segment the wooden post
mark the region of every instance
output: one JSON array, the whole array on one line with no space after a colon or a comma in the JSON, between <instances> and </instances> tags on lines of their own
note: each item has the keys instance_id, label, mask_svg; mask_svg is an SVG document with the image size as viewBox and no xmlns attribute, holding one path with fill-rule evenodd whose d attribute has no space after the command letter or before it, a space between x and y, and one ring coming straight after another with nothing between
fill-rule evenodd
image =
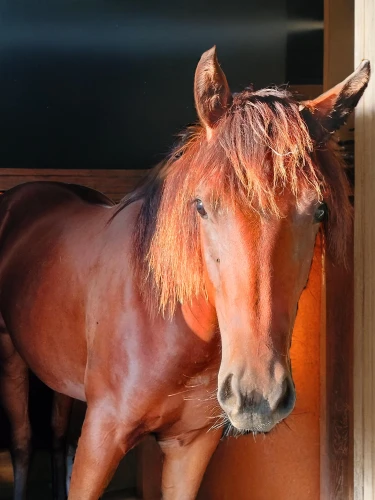
<instances>
[{"instance_id":1,"label":"wooden post","mask_svg":"<svg viewBox=\"0 0 375 500\"><path fill-rule=\"evenodd\" d=\"M324 67L323 86L326 91L347 77L353 70L354 38L354 0L324 0ZM348 124L339 130L339 136L341 140L348 140L353 139L353 134L349 131L352 129L354 120L350 118Z\"/></svg>"},{"instance_id":2,"label":"wooden post","mask_svg":"<svg viewBox=\"0 0 375 500\"><path fill-rule=\"evenodd\" d=\"M375 216L375 78L373 74L370 84L356 110L355 129L355 235L354 261L355 311L354 334L354 475L355 500L369 500L375 498ZM364 58L368 58L375 68L375 0L355 0L355 66Z\"/></svg>"},{"instance_id":3,"label":"wooden post","mask_svg":"<svg viewBox=\"0 0 375 500\"><path fill-rule=\"evenodd\" d=\"M353 254L351 250L347 257L347 263L345 267L334 262L326 255L324 259L325 285L325 302L323 322L321 356L322 363L321 370L321 490L320 500L351 500L353 496L353 385L352 377L353 353Z\"/></svg>"},{"instance_id":4,"label":"wooden post","mask_svg":"<svg viewBox=\"0 0 375 500\"><path fill-rule=\"evenodd\" d=\"M352 500L353 496L353 382L352 377L353 359L353 252L351 243L346 267L325 256L323 265L325 278L325 286L323 292L321 344L321 485L320 500ZM346 78L353 70L354 40L354 0L324 0L324 90L327 90ZM353 140L353 122L351 119L347 126L339 130L338 135L339 140Z\"/></svg>"}]
</instances>

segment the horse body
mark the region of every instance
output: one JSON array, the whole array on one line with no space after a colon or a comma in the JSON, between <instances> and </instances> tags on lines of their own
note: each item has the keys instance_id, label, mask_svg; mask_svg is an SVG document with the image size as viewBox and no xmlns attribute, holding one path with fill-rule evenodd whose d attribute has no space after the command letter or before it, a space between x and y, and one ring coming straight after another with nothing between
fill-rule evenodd
<instances>
[{"instance_id":1,"label":"horse body","mask_svg":"<svg viewBox=\"0 0 375 500\"><path fill-rule=\"evenodd\" d=\"M33 371L55 391L86 401L86 391L101 392L101 381L107 388L112 386L126 397L129 408L133 390L145 384L158 394L161 385L165 396L179 391L179 384L187 383L175 371L191 377L206 367L219 345L218 338L201 340L188 326L181 310L170 320L159 317L151 318L136 287L130 258L132 241L131 236L139 207L135 204L130 206L113 223L108 224L114 209L86 204L75 195L66 200L65 187L41 182L19 186L8 197L22 199L19 213L17 203L9 207L6 194L2 206L9 214L3 231L7 233L7 244L2 253L4 269L0 271L2 290L0 305L6 324L12 332L12 338L22 356ZM142 419L141 393L133 396L137 403L136 421ZM216 321L210 322L211 338L217 334ZM107 380L109 359L117 371L110 371L111 380ZM43 208L43 215L36 214L35 199ZM89 383L91 372L99 379ZM143 367L142 372L137 369L139 364ZM59 304L58 309L50 304ZM90 390L85 383L93 386ZM25 221L24 210L28 215Z\"/></svg>"},{"instance_id":2,"label":"horse body","mask_svg":"<svg viewBox=\"0 0 375 500\"><path fill-rule=\"evenodd\" d=\"M213 411L215 404L211 397L217 386L217 372L219 364L219 340L216 317L204 300L178 310L172 319L151 317L137 289L131 264L131 236L140 204L132 204L109 224L115 209L87 203L63 186L41 182L22 185L5 194L0 207L0 218L4 221L0 237L4 243L2 249L0 309L18 352L36 375L55 391L76 399L106 402L109 412L116 412L119 422L126 421L128 428L135 428L129 448L148 432L157 432L161 440L177 439L179 443L189 442L199 430L207 431L215 422L211 419L219 411ZM195 320L198 308L200 321ZM191 430L192 419L196 424Z\"/></svg>"},{"instance_id":3,"label":"horse body","mask_svg":"<svg viewBox=\"0 0 375 500\"><path fill-rule=\"evenodd\" d=\"M341 165L327 143L331 133L339 127L363 94L370 76L367 62L345 81L316 100L299 105L287 93L271 89L257 92L248 89L233 97L213 49L203 55L195 74L195 100L200 123L142 187L116 207L100 206L100 194L87 199L78 188L67 188L57 184L35 183L18 187L5 194L0 205L0 310L4 323L0 343L9 384L29 366L45 383L61 394L87 401L87 411L75 461L69 495L69 500L94 500L99 497L122 456L147 433L155 433L164 454L162 488L164 500L193 500L206 467L222 433L222 424L228 424L239 432L268 432L291 413L296 399L289 357L289 350L298 301L308 278L316 234L328 213L325 231L338 255L344 252L351 217L347 182ZM13 415L19 434L24 436L25 396L23 391Z\"/></svg>"},{"instance_id":4,"label":"horse body","mask_svg":"<svg viewBox=\"0 0 375 500\"><path fill-rule=\"evenodd\" d=\"M15 344L37 375L56 391L84 399L83 383L86 357L86 346L83 334L85 319L78 305L82 300L79 280L80 272L66 253L63 242L65 221L74 215L75 204L85 206L81 200L66 189L53 185L28 184L15 189L15 193L6 194L1 208L5 211L3 218L3 232L7 235L5 248L3 248L2 291L2 308L7 326L12 331ZM50 352L55 352L53 370L45 364ZM50 302L46 303L48 294L56 304L63 305L62 309L51 308ZM84 235L82 229L74 233L78 240L77 251ZM66 216L56 225L55 216L59 214L59 210L63 210ZM104 211L108 209L87 205L88 211ZM52 292L45 292L52 282L59 283ZM8 205L6 197L15 195L15 202ZM61 385L61 380L66 380L67 385L71 385L71 391ZM52 338L48 333L58 328L58 335ZM26 338L21 334L27 324L28 334ZM73 346L67 360L63 354ZM35 350L29 348L34 345L40 345L41 349ZM17 197L22 201L18 205ZM13 269L10 275L7 269ZM29 269L36 269L33 274ZM13 232L7 228L13 228Z\"/></svg>"}]
</instances>

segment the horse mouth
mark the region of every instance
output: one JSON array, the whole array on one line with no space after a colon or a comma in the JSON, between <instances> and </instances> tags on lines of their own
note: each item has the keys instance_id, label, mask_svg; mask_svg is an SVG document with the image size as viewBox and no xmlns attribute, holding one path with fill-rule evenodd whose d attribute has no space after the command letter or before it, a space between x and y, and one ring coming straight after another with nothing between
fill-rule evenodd
<instances>
[{"instance_id":1,"label":"horse mouth","mask_svg":"<svg viewBox=\"0 0 375 500\"><path fill-rule=\"evenodd\" d=\"M237 437L245 435L253 434L254 436L260 434L264 435L270 433L283 419L274 421L268 418L263 421L253 416L246 417L240 421L233 421L228 415L227 420L223 428L223 438L230 437Z\"/></svg>"},{"instance_id":2,"label":"horse mouth","mask_svg":"<svg viewBox=\"0 0 375 500\"><path fill-rule=\"evenodd\" d=\"M225 425L223 429L223 432L222 439L225 439L231 437L235 437L235 438L252 434L254 436L262 434L265 435L269 433L272 429L268 430L263 430L252 428L253 429L239 428L235 427L229 420Z\"/></svg>"}]
</instances>

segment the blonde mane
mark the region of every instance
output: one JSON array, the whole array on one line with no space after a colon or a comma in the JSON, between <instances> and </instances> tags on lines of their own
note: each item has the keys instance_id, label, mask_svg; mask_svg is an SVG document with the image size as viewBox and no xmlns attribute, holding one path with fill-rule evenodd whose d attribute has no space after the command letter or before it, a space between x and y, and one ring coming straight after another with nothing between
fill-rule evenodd
<instances>
[{"instance_id":1,"label":"blonde mane","mask_svg":"<svg viewBox=\"0 0 375 500\"><path fill-rule=\"evenodd\" d=\"M232 105L218 124L212 140L207 142L205 130L199 125L189 128L178 145L167 159L154 169L143 186L123 200L118 211L136 200L143 199L134 234L134 265L140 281L140 289L151 310L173 313L177 304L189 301L194 297L205 292L203 280L201 251L198 230L198 217L193 203L200 185L209 186L213 203L223 200L240 205L243 210L249 209L273 214L278 217L283 216L280 201L285 192L291 193L297 205L303 194L310 190L320 200L324 200L329 208L329 221L323 226L330 248L338 259L344 259L351 222L351 206L349 200L349 188L342 161L336 153L332 141L323 148L316 148L298 108L298 104L285 90L267 89L255 92L247 89L234 96Z\"/></svg>"}]
</instances>

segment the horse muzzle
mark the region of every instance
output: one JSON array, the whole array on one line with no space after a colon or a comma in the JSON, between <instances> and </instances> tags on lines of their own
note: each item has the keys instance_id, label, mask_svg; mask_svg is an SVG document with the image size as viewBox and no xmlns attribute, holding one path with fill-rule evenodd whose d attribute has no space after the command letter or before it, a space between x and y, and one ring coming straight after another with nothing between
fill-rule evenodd
<instances>
[{"instance_id":1,"label":"horse muzzle","mask_svg":"<svg viewBox=\"0 0 375 500\"><path fill-rule=\"evenodd\" d=\"M225 377L218 390L218 400L220 405L227 415L232 425L237 429L243 431L260 432L264 433L268 432L291 413L294 407L296 398L294 385L290 375L286 376L282 382L273 386L266 396L258 389L250 388L245 386L235 379L234 374L230 374Z\"/></svg>"}]
</instances>

